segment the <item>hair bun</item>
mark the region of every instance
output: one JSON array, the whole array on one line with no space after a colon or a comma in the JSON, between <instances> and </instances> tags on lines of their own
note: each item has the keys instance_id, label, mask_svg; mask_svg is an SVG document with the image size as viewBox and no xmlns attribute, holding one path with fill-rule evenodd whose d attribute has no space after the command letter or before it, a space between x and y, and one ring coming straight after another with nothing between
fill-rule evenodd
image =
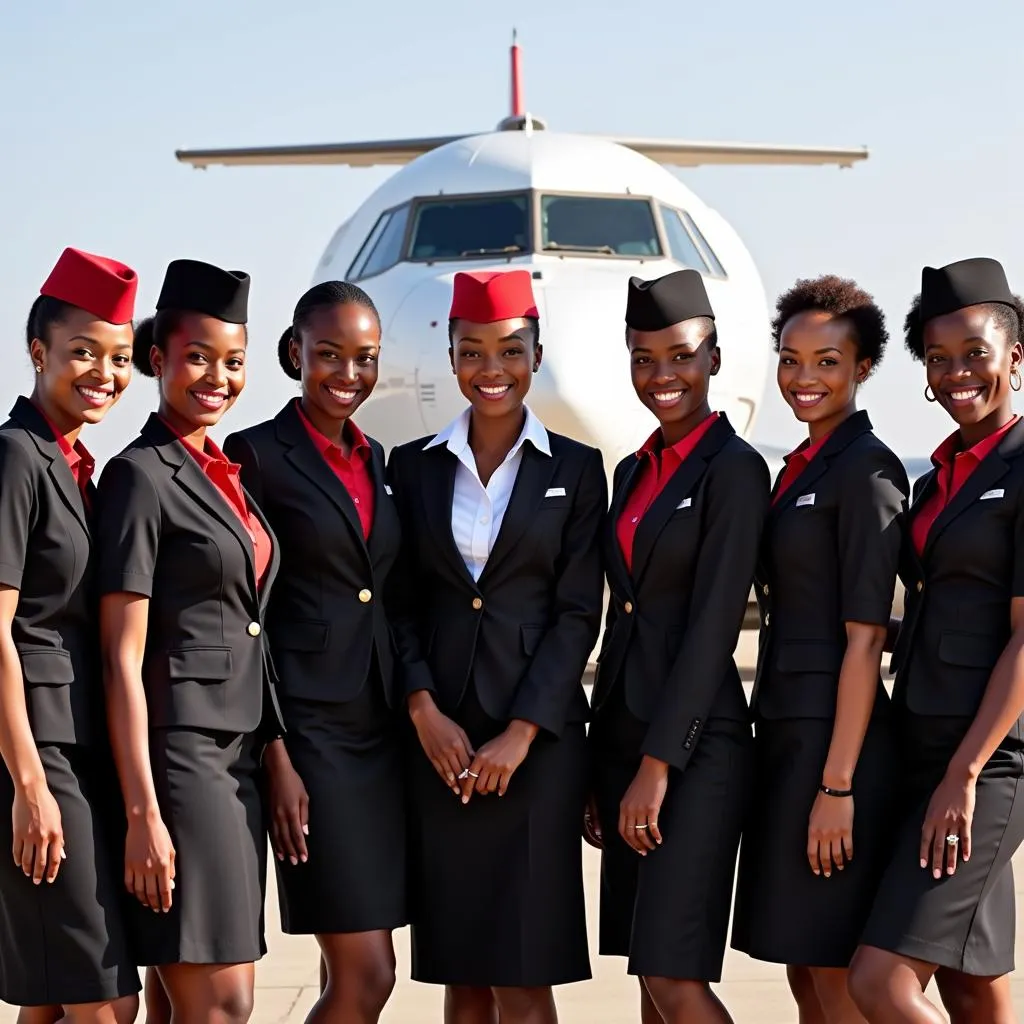
<instances>
[{"instance_id":1,"label":"hair bun","mask_svg":"<svg viewBox=\"0 0 1024 1024\"><path fill-rule=\"evenodd\" d=\"M293 327L289 326L283 333L280 338L278 344L278 356L280 365L285 374L290 378L294 380L301 380L301 371L296 367L292 361L290 351L291 343L293 339Z\"/></svg>"},{"instance_id":2,"label":"hair bun","mask_svg":"<svg viewBox=\"0 0 1024 1024\"><path fill-rule=\"evenodd\" d=\"M155 316L150 316L136 325L134 335L132 361L136 370L143 375L151 378L156 376L151 361L151 351L155 342Z\"/></svg>"}]
</instances>

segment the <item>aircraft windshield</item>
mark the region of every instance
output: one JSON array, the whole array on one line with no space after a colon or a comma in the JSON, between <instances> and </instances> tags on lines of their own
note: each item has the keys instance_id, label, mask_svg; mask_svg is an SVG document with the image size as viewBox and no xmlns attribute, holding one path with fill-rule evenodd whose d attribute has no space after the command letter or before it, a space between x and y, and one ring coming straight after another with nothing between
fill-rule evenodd
<instances>
[{"instance_id":1,"label":"aircraft windshield","mask_svg":"<svg viewBox=\"0 0 1024 1024\"><path fill-rule=\"evenodd\" d=\"M590 196L542 195L541 200L541 250L551 252L588 253L627 256L661 256L662 249L650 202L646 199Z\"/></svg>"},{"instance_id":2,"label":"aircraft windshield","mask_svg":"<svg viewBox=\"0 0 1024 1024\"><path fill-rule=\"evenodd\" d=\"M408 255L411 260L437 260L499 255L527 251L530 245L530 203L528 193L516 195L493 195L445 200L437 199L422 200L417 203Z\"/></svg>"}]
</instances>

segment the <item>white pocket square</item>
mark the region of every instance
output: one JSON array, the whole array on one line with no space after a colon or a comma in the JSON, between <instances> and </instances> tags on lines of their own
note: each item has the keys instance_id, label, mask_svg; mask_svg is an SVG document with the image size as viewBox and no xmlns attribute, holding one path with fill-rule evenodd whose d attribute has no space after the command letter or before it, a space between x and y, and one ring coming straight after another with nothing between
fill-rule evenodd
<instances>
[{"instance_id":1,"label":"white pocket square","mask_svg":"<svg viewBox=\"0 0 1024 1024\"><path fill-rule=\"evenodd\" d=\"M677 510L688 508L692 505L692 498L689 497L682 500L677 506Z\"/></svg>"},{"instance_id":2,"label":"white pocket square","mask_svg":"<svg viewBox=\"0 0 1024 1024\"><path fill-rule=\"evenodd\" d=\"M392 490L389 485L385 484L384 488L387 495L391 495L393 494Z\"/></svg>"},{"instance_id":3,"label":"white pocket square","mask_svg":"<svg viewBox=\"0 0 1024 1024\"><path fill-rule=\"evenodd\" d=\"M554 487L547 490L545 494L545 498L556 497L563 497L566 495L566 491L564 487Z\"/></svg>"},{"instance_id":4,"label":"white pocket square","mask_svg":"<svg viewBox=\"0 0 1024 1024\"><path fill-rule=\"evenodd\" d=\"M989 490L982 494L979 500L995 499L1004 497L1005 489L1000 488Z\"/></svg>"},{"instance_id":5,"label":"white pocket square","mask_svg":"<svg viewBox=\"0 0 1024 1024\"><path fill-rule=\"evenodd\" d=\"M797 498L796 507L807 506L813 506L815 502L816 493L808 493Z\"/></svg>"}]
</instances>

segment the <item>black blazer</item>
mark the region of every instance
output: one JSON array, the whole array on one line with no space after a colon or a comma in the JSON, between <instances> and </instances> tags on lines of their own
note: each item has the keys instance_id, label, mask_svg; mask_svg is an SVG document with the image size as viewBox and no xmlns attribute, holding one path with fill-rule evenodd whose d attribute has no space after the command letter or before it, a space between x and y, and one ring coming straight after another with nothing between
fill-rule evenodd
<instances>
[{"instance_id":1,"label":"black blazer","mask_svg":"<svg viewBox=\"0 0 1024 1024\"><path fill-rule=\"evenodd\" d=\"M37 744L89 744L103 724L103 694L98 657L91 524L80 490L45 418L26 397L19 397L0 431L0 583L21 591L11 633L21 662L30 725ZM95 489L89 484L90 499L95 498Z\"/></svg>"},{"instance_id":2,"label":"black blazer","mask_svg":"<svg viewBox=\"0 0 1024 1024\"><path fill-rule=\"evenodd\" d=\"M223 449L227 455L242 466L242 481L273 527L281 547L281 566L267 610L267 636L282 691L294 697L342 703L358 696L370 675L373 653L377 655L389 705L395 706L399 698L393 686L394 652L384 604L387 577L398 556L401 534L397 511L384 485L384 449L374 440L368 438L372 451L370 470L375 486L373 523L368 541L364 539L358 512L347 489L320 454L301 421L293 400L273 419L228 437Z\"/></svg>"},{"instance_id":3,"label":"black blazer","mask_svg":"<svg viewBox=\"0 0 1024 1024\"><path fill-rule=\"evenodd\" d=\"M935 490L936 469L917 480L905 538L901 577L906 586L905 614L891 664L896 674L893 695L917 715L974 717L979 707L992 671L1010 637L1010 600L1024 594L1024 423L1019 421L975 470L933 524L922 557L918 557L909 535L909 523ZM1012 734L1024 739L1024 722L1018 719Z\"/></svg>"},{"instance_id":4,"label":"black blazer","mask_svg":"<svg viewBox=\"0 0 1024 1024\"><path fill-rule=\"evenodd\" d=\"M614 474L612 505L603 531L611 597L593 697L596 715L616 685L625 685L625 705L638 720L650 724L640 752L684 769L709 716L749 722L749 710L734 658L756 562L759 541L769 501L769 473L763 458L737 435L722 414L671 478L638 524L630 574L616 536L616 524L637 481L641 462L633 453L620 462Z\"/></svg>"},{"instance_id":5,"label":"black blazer","mask_svg":"<svg viewBox=\"0 0 1024 1024\"><path fill-rule=\"evenodd\" d=\"M389 479L402 521L403 549L395 593L395 634L403 664L406 693L429 689L445 714L454 715L472 678L482 709L495 720L525 719L558 736L566 722L585 722L589 711L581 679L599 633L603 594L599 528L607 505L607 483L599 451L549 431L550 458L525 442L517 479L495 544L478 584L466 568L451 534L451 512L458 459L444 445L424 450L428 437L394 449L388 466Z\"/></svg>"},{"instance_id":6,"label":"black blazer","mask_svg":"<svg viewBox=\"0 0 1024 1024\"><path fill-rule=\"evenodd\" d=\"M858 622L888 627L900 556L904 512L910 489L905 470L897 456L875 436L867 413L859 410L840 425L768 514L755 581L761 623L758 663L752 706L761 717L834 719L840 671L846 648L845 622ZM877 715L887 712L889 699L879 676L875 706ZM774 495L785 471L776 480Z\"/></svg>"},{"instance_id":7,"label":"black blazer","mask_svg":"<svg viewBox=\"0 0 1024 1024\"><path fill-rule=\"evenodd\" d=\"M151 727L207 729L235 733L253 732L264 722L281 723L274 687L264 654L263 621L267 600L279 562L276 538L254 502L250 506L273 540L273 555L261 592L257 591L252 543L239 518L173 432L154 413L145 424L139 437L107 464L100 481L97 526L100 550L100 585L102 594L126 592L148 596L150 604L143 674Z\"/></svg>"}]
</instances>

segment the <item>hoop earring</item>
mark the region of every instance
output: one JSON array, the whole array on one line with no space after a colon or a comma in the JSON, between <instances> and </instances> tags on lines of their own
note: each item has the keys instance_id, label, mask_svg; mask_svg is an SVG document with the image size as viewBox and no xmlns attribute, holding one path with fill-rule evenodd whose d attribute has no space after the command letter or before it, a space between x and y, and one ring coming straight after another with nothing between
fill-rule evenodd
<instances>
[{"instance_id":1,"label":"hoop earring","mask_svg":"<svg viewBox=\"0 0 1024 1024\"><path fill-rule=\"evenodd\" d=\"M925 398L929 403L933 403L937 401L937 398L931 388L930 385L926 385L924 393Z\"/></svg>"},{"instance_id":2,"label":"hoop earring","mask_svg":"<svg viewBox=\"0 0 1024 1024\"><path fill-rule=\"evenodd\" d=\"M1024 385L1019 368L1015 367L1011 370L1010 377L1010 385L1013 390L1019 392Z\"/></svg>"}]
</instances>

